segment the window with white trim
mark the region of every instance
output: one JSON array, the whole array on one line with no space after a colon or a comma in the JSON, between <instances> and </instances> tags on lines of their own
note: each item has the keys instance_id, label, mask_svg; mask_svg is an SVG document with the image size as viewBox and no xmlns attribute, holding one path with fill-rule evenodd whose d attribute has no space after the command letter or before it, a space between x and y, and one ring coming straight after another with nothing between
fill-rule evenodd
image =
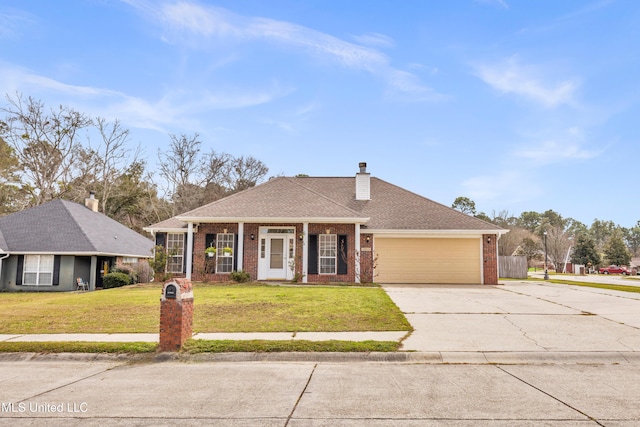
<instances>
[{"instance_id":1,"label":"window with white trim","mask_svg":"<svg viewBox=\"0 0 640 427\"><path fill-rule=\"evenodd\" d=\"M233 270L234 251L235 237L234 233L220 233L216 235L217 256L216 261L216 273L231 273Z\"/></svg>"},{"instance_id":2,"label":"window with white trim","mask_svg":"<svg viewBox=\"0 0 640 427\"><path fill-rule=\"evenodd\" d=\"M34 286L53 286L54 255L25 255L24 259L23 278L23 285Z\"/></svg>"},{"instance_id":3,"label":"window with white trim","mask_svg":"<svg viewBox=\"0 0 640 427\"><path fill-rule=\"evenodd\" d=\"M184 248L184 234L180 233L168 233L166 242L167 258L167 272L172 273L183 273Z\"/></svg>"},{"instance_id":4,"label":"window with white trim","mask_svg":"<svg viewBox=\"0 0 640 427\"><path fill-rule=\"evenodd\" d=\"M125 264L137 264L138 262L138 258L134 257L123 257L122 259L122 263Z\"/></svg>"},{"instance_id":5,"label":"window with white trim","mask_svg":"<svg viewBox=\"0 0 640 427\"><path fill-rule=\"evenodd\" d=\"M319 234L319 274L336 274L337 256L337 235L333 234Z\"/></svg>"}]
</instances>

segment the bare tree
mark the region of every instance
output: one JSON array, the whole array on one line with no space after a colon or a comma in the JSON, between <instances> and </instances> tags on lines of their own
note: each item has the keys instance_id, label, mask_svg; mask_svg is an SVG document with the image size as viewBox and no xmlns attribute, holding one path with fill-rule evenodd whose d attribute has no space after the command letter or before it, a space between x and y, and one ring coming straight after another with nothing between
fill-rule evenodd
<instances>
[{"instance_id":1,"label":"bare tree","mask_svg":"<svg viewBox=\"0 0 640 427\"><path fill-rule=\"evenodd\" d=\"M26 206L26 200L24 192L20 189L20 182L18 174L18 160L14 154L14 150L0 137L0 216L18 211L22 209Z\"/></svg>"},{"instance_id":2,"label":"bare tree","mask_svg":"<svg viewBox=\"0 0 640 427\"><path fill-rule=\"evenodd\" d=\"M229 169L229 175L228 188L233 192L241 191L254 186L268 174L268 168L260 161L251 156L242 156L237 158L232 159L230 168Z\"/></svg>"},{"instance_id":3,"label":"bare tree","mask_svg":"<svg viewBox=\"0 0 640 427\"><path fill-rule=\"evenodd\" d=\"M123 128L119 120L109 122L105 119L101 117L97 117L94 122L101 138L99 146L96 152L97 156L96 174L99 182L100 190L99 197L101 204L101 211L106 212L106 206L110 199L112 191L117 184L118 178L127 172L132 165L144 165L138 161L140 153L139 145L134 153L127 145L129 142L130 133L129 129Z\"/></svg>"},{"instance_id":4,"label":"bare tree","mask_svg":"<svg viewBox=\"0 0 640 427\"><path fill-rule=\"evenodd\" d=\"M173 203L173 215L187 211L199 205L198 192L206 181L201 153L199 136L196 132L193 136L170 134L170 147L166 153L159 151L160 173L169 185L167 191Z\"/></svg>"},{"instance_id":5,"label":"bare tree","mask_svg":"<svg viewBox=\"0 0 640 427\"><path fill-rule=\"evenodd\" d=\"M14 97L7 96L8 105L0 110L7 114L6 121L0 122L0 137L4 138L14 149L24 178L24 188L30 193L32 204L37 205L57 197L65 191L67 185L81 174L75 166L80 152L79 132L90 125L91 121L87 116L68 107L61 106L56 110L46 111L43 103L30 97L25 100L22 95L18 94Z\"/></svg>"},{"instance_id":6,"label":"bare tree","mask_svg":"<svg viewBox=\"0 0 640 427\"><path fill-rule=\"evenodd\" d=\"M214 150L206 154L201 153L201 142L198 134L188 136L184 134L180 136L170 135L170 148L165 152L159 151L160 175L165 179L167 184L166 193L172 201L173 211L172 215L182 213L231 194L255 186L267 174L268 168L260 161L251 156L234 157L225 153L219 153Z\"/></svg>"},{"instance_id":7,"label":"bare tree","mask_svg":"<svg viewBox=\"0 0 640 427\"><path fill-rule=\"evenodd\" d=\"M564 231L563 227L557 226L551 226L546 228L546 246L548 259L554 264L557 271L561 271L568 254L571 244L570 236ZM543 236L543 246L544 244L544 234Z\"/></svg>"}]
</instances>

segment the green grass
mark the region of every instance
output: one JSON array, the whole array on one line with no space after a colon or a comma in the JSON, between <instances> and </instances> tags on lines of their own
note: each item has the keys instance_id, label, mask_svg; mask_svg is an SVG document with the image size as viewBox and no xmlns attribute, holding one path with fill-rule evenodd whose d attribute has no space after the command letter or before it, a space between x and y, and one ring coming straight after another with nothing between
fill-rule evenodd
<instances>
[{"instance_id":1,"label":"green grass","mask_svg":"<svg viewBox=\"0 0 640 427\"><path fill-rule=\"evenodd\" d=\"M194 332L277 332L281 331L304 332L412 330L410 324L384 291L378 287L336 286L272 286L255 284L243 285L218 285L194 284ZM73 293L0 293L0 334L73 333L157 333L159 329L159 310L162 284L145 284L93 292Z\"/></svg>"},{"instance_id":2,"label":"green grass","mask_svg":"<svg viewBox=\"0 0 640 427\"><path fill-rule=\"evenodd\" d=\"M61 352L82 353L152 353L156 351L158 346L156 343L138 342L129 342L125 343L111 342L0 342L0 352L23 352L46 353L63 353Z\"/></svg>"},{"instance_id":3,"label":"green grass","mask_svg":"<svg viewBox=\"0 0 640 427\"><path fill-rule=\"evenodd\" d=\"M619 291L635 293L640 293L640 287L636 286L618 285L610 284L606 284L587 282L572 281L559 279L551 279L544 281L547 282L559 284L572 285L588 287L603 289Z\"/></svg>"},{"instance_id":4,"label":"green grass","mask_svg":"<svg viewBox=\"0 0 640 427\"><path fill-rule=\"evenodd\" d=\"M189 340L184 345L182 351L193 354L200 353L245 352L374 352L393 352L399 349L400 343L392 341L365 341L361 342L341 341L307 341L303 340L277 341L260 340L240 341L221 340L217 341L209 340Z\"/></svg>"},{"instance_id":5,"label":"green grass","mask_svg":"<svg viewBox=\"0 0 640 427\"><path fill-rule=\"evenodd\" d=\"M185 343L181 351L188 354L233 352L393 352L399 349L401 343L392 341L370 341L356 342L331 340L327 341L311 341L297 340L281 341L259 340L236 341L228 340L190 340ZM157 343L136 342L132 343L104 342L0 342L0 353L7 352L27 352L43 354L52 353L85 353L136 354L155 353L158 347Z\"/></svg>"}]
</instances>

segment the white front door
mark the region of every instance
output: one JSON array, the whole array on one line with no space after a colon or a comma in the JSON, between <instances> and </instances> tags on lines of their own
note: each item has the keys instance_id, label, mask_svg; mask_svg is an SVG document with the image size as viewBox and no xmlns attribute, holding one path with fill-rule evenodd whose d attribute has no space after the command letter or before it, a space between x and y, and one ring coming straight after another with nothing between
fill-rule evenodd
<instances>
[{"instance_id":1,"label":"white front door","mask_svg":"<svg viewBox=\"0 0 640 427\"><path fill-rule=\"evenodd\" d=\"M268 228L263 231L261 228L260 239L260 250L258 266L258 280L291 280L293 277L293 272L291 266L293 257L295 253L295 229L284 229Z\"/></svg>"}]
</instances>

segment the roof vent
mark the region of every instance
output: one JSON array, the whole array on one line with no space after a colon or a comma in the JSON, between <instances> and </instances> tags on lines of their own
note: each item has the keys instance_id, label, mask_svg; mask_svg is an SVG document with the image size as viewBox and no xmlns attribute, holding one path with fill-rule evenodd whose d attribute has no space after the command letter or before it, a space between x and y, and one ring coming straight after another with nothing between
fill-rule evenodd
<instances>
[{"instance_id":1,"label":"roof vent","mask_svg":"<svg viewBox=\"0 0 640 427\"><path fill-rule=\"evenodd\" d=\"M355 195L356 200L370 200L370 174L366 172L366 162L360 162L359 165L359 169L360 171L356 174L355 181L356 188Z\"/></svg>"}]
</instances>

